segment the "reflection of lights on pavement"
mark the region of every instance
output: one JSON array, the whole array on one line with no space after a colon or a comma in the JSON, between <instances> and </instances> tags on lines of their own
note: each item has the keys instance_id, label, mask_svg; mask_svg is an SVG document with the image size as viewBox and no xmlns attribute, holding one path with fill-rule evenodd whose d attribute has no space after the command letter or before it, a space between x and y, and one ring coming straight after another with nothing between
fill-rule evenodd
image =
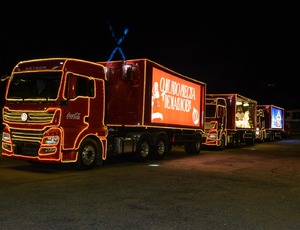
<instances>
[{"instance_id":1,"label":"reflection of lights on pavement","mask_svg":"<svg viewBox=\"0 0 300 230\"><path fill-rule=\"evenodd\" d=\"M257 149L254 148L246 148L246 149L254 151Z\"/></svg>"},{"instance_id":2,"label":"reflection of lights on pavement","mask_svg":"<svg viewBox=\"0 0 300 230\"><path fill-rule=\"evenodd\" d=\"M159 166L159 164L150 164L147 166L155 167Z\"/></svg>"}]
</instances>

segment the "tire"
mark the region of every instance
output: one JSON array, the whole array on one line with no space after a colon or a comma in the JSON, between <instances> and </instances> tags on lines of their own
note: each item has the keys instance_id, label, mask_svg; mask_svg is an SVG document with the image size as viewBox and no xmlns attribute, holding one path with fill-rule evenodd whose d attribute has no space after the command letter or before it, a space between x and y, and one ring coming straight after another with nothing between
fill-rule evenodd
<instances>
[{"instance_id":1,"label":"tire","mask_svg":"<svg viewBox=\"0 0 300 230\"><path fill-rule=\"evenodd\" d=\"M253 133L252 138L243 139L245 140L243 141L247 144L245 145L254 145L255 143L255 133L254 135Z\"/></svg>"},{"instance_id":2,"label":"tire","mask_svg":"<svg viewBox=\"0 0 300 230\"><path fill-rule=\"evenodd\" d=\"M239 138L237 134L234 134L233 137L233 141L231 145L232 148L239 148L240 146L240 142Z\"/></svg>"},{"instance_id":3,"label":"tire","mask_svg":"<svg viewBox=\"0 0 300 230\"><path fill-rule=\"evenodd\" d=\"M271 141L275 141L275 137L274 133L271 133Z\"/></svg>"},{"instance_id":4,"label":"tire","mask_svg":"<svg viewBox=\"0 0 300 230\"><path fill-rule=\"evenodd\" d=\"M142 136L139 141L137 145L136 153L135 154L137 161L142 162L148 161L150 159L151 153L151 143L149 138L145 136Z\"/></svg>"},{"instance_id":5,"label":"tire","mask_svg":"<svg viewBox=\"0 0 300 230\"><path fill-rule=\"evenodd\" d=\"M247 139L246 142L247 145L254 145L255 143L255 137L251 138L253 139Z\"/></svg>"},{"instance_id":6,"label":"tire","mask_svg":"<svg viewBox=\"0 0 300 230\"><path fill-rule=\"evenodd\" d=\"M262 136L261 143L265 143L266 141L266 133L264 132L263 131Z\"/></svg>"},{"instance_id":7,"label":"tire","mask_svg":"<svg viewBox=\"0 0 300 230\"><path fill-rule=\"evenodd\" d=\"M193 142L189 143L184 145L185 149L185 152L189 154L199 154L201 150L202 146L201 134L199 137L199 135L195 135Z\"/></svg>"},{"instance_id":8,"label":"tire","mask_svg":"<svg viewBox=\"0 0 300 230\"><path fill-rule=\"evenodd\" d=\"M221 138L221 143L219 147L218 145L218 150L220 150L220 151L224 149L225 149L225 137L223 134Z\"/></svg>"},{"instance_id":9,"label":"tire","mask_svg":"<svg viewBox=\"0 0 300 230\"><path fill-rule=\"evenodd\" d=\"M159 135L157 139L156 140L155 144L154 155L155 159L160 159L164 158L164 157L167 153L169 148L168 145L168 140L166 136L164 135Z\"/></svg>"},{"instance_id":10,"label":"tire","mask_svg":"<svg viewBox=\"0 0 300 230\"><path fill-rule=\"evenodd\" d=\"M90 138L86 138L86 139L82 141L78 150L78 155L76 165L77 168L81 170L85 170L93 168L96 164L97 163L97 159L99 152L99 148L97 144L94 140Z\"/></svg>"}]
</instances>

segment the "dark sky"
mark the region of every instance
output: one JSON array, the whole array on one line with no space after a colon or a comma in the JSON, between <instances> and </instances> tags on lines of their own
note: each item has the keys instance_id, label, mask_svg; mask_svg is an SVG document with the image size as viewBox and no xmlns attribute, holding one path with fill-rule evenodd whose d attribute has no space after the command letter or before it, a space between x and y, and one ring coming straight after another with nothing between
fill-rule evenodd
<instances>
[{"instance_id":1,"label":"dark sky","mask_svg":"<svg viewBox=\"0 0 300 230\"><path fill-rule=\"evenodd\" d=\"M14 65L21 60L44 57L65 57L80 58L92 61L107 61L127 27L128 32L120 46L126 59L148 58L182 74L202 81L207 83L207 93L237 93L255 100L260 104L271 104L283 107L287 109L300 108L299 86L297 84L299 77L300 45L300 2L296 1L275 3L243 1L182 1L177 3L173 1L81 1L45 1L26 1L19 3L0 3L0 75L9 75ZM123 59L118 50L112 60ZM112 28L116 39L112 37L109 24Z\"/></svg>"}]
</instances>

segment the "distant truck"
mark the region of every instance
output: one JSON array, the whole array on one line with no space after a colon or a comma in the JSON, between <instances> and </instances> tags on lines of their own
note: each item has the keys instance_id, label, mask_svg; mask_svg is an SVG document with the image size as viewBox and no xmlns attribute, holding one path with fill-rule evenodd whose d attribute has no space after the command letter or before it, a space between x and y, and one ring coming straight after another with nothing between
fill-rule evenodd
<instances>
[{"instance_id":1,"label":"distant truck","mask_svg":"<svg viewBox=\"0 0 300 230\"><path fill-rule=\"evenodd\" d=\"M242 143L249 145L255 144L256 115L257 101L238 94L207 94L206 101L205 132L203 142L203 147L215 147L219 149L223 149L226 147L238 147Z\"/></svg>"},{"instance_id":2,"label":"distant truck","mask_svg":"<svg viewBox=\"0 0 300 230\"><path fill-rule=\"evenodd\" d=\"M260 142L269 141L273 141L276 139L281 139L285 136L284 121L284 115L285 113L284 108L279 107L274 105L257 105L257 124L256 137L256 141Z\"/></svg>"},{"instance_id":3,"label":"distant truck","mask_svg":"<svg viewBox=\"0 0 300 230\"><path fill-rule=\"evenodd\" d=\"M295 136L299 136L300 134L300 109L287 109L289 110L285 110L285 114L284 118L285 122L284 121L285 136L288 137Z\"/></svg>"},{"instance_id":4,"label":"distant truck","mask_svg":"<svg viewBox=\"0 0 300 230\"><path fill-rule=\"evenodd\" d=\"M123 61L101 62L96 63L82 60L66 58L45 58L18 62L13 70L8 84L3 112L2 156L24 160L33 163L73 163L80 169L89 169L100 164L109 157L125 154L132 154L139 161L146 161L151 157L159 159L169 152L174 145L184 146L186 153L191 154L196 154L200 153L204 128L206 84L200 81L184 76L148 59L139 59Z\"/></svg>"}]
</instances>

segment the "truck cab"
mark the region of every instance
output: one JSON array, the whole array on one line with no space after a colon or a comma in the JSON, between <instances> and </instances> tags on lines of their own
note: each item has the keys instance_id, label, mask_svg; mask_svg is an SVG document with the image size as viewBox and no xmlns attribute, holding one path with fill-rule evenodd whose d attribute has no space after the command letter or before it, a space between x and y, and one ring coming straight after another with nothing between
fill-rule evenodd
<instances>
[{"instance_id":1,"label":"truck cab","mask_svg":"<svg viewBox=\"0 0 300 230\"><path fill-rule=\"evenodd\" d=\"M207 146L215 146L220 149L223 149L226 145L227 147L227 129L226 131L227 123L227 104L225 99L223 98L206 98L206 112L205 129L204 127L205 135L204 144Z\"/></svg>"}]
</instances>

